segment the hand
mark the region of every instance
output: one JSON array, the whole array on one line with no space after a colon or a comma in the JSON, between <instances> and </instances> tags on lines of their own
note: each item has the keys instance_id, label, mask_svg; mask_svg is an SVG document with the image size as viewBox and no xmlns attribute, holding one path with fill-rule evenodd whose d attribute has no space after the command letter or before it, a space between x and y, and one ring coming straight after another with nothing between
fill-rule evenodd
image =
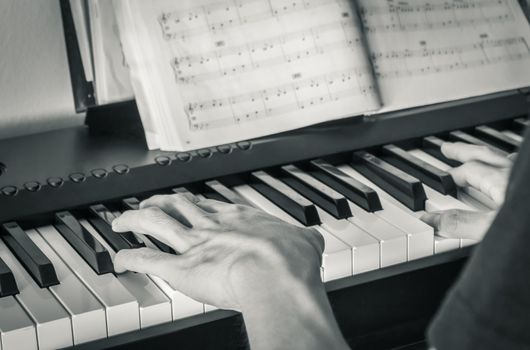
<instances>
[{"instance_id":1,"label":"hand","mask_svg":"<svg viewBox=\"0 0 530 350\"><path fill-rule=\"evenodd\" d=\"M139 210L125 212L113 222L113 229L118 232L131 231L153 236L178 251L181 255L173 255L147 248L120 251L115 255L114 265L117 272L128 270L155 275L167 281L180 291L198 301L222 308L242 311L252 349L348 349L347 345L334 318L320 274L321 258L324 247L323 237L315 230L291 225L263 212L247 206L231 205L212 200L203 200L191 195L156 195L141 203Z\"/></svg>"},{"instance_id":2,"label":"hand","mask_svg":"<svg viewBox=\"0 0 530 350\"><path fill-rule=\"evenodd\" d=\"M475 188L488 196L499 206L503 203L507 186L509 176L513 162L514 154L507 156L500 154L491 148L485 146L473 145L460 142L452 143L447 142L442 144L441 151L447 158L457 160L464 164L449 171L457 186L463 187L470 186Z\"/></svg>"},{"instance_id":3,"label":"hand","mask_svg":"<svg viewBox=\"0 0 530 350\"><path fill-rule=\"evenodd\" d=\"M488 147L468 144L459 142L453 143L446 142L441 146L442 153L448 158L459 161L464 164L450 171L456 184L461 187L468 186L474 187L488 196L499 206L503 203L509 175L512 165L512 160L516 154L505 156ZM437 235L447 238L458 238L475 240L480 241L487 231L496 215L496 211L482 212L453 209L445 211L426 213L420 219L434 228Z\"/></svg>"},{"instance_id":4,"label":"hand","mask_svg":"<svg viewBox=\"0 0 530 350\"><path fill-rule=\"evenodd\" d=\"M420 219L434 228L436 235L446 238L469 239L477 241L481 240L489 228L496 215L496 211L485 212L469 211L465 210L454 209L445 211L425 213Z\"/></svg>"},{"instance_id":5,"label":"hand","mask_svg":"<svg viewBox=\"0 0 530 350\"><path fill-rule=\"evenodd\" d=\"M172 255L148 248L121 251L116 255L114 264L117 272L128 270L156 275L169 282L176 288L196 300L222 308L241 310L246 296L260 292L269 293L269 288L279 280L289 283L320 283L320 267L323 248L323 238L316 230L297 227L286 223L268 214L248 206L232 205L212 200L201 200L191 194L156 195L142 202L139 210L125 212L113 222L113 229L117 232L133 231L154 237L175 249L181 255Z\"/></svg>"}]
</instances>

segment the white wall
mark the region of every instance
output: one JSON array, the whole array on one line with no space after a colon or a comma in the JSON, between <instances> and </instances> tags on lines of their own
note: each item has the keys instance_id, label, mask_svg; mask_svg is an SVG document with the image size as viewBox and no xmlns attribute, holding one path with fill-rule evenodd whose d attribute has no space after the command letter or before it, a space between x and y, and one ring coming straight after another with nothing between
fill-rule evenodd
<instances>
[{"instance_id":1,"label":"white wall","mask_svg":"<svg viewBox=\"0 0 530 350\"><path fill-rule=\"evenodd\" d=\"M0 138L4 138L82 123L82 116L75 115L67 62L60 12L59 0L0 0Z\"/></svg>"}]
</instances>

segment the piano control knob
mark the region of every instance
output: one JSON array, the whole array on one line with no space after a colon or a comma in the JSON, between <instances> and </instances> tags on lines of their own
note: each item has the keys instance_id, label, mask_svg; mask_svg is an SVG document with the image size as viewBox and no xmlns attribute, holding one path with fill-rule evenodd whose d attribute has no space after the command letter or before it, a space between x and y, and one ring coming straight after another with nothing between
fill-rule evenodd
<instances>
[{"instance_id":1,"label":"piano control knob","mask_svg":"<svg viewBox=\"0 0 530 350\"><path fill-rule=\"evenodd\" d=\"M75 183L81 183L85 181L86 180L86 176L82 173L73 173L69 175L70 180L74 182Z\"/></svg>"},{"instance_id":2,"label":"piano control knob","mask_svg":"<svg viewBox=\"0 0 530 350\"><path fill-rule=\"evenodd\" d=\"M62 186L64 182L62 178L58 177L52 177L47 179L47 183L51 186L55 188L58 188Z\"/></svg>"},{"instance_id":3,"label":"piano control knob","mask_svg":"<svg viewBox=\"0 0 530 350\"><path fill-rule=\"evenodd\" d=\"M129 173L130 169L127 165L123 164L119 164L114 166L113 165L113 169L117 174L122 175Z\"/></svg>"},{"instance_id":4,"label":"piano control knob","mask_svg":"<svg viewBox=\"0 0 530 350\"><path fill-rule=\"evenodd\" d=\"M193 157L190 153L187 152L177 153L176 158L180 161L185 162L189 162L191 161Z\"/></svg>"},{"instance_id":5,"label":"piano control knob","mask_svg":"<svg viewBox=\"0 0 530 350\"><path fill-rule=\"evenodd\" d=\"M212 151L209 149L199 149L198 152L199 156L206 159L211 157L212 155Z\"/></svg>"},{"instance_id":6,"label":"piano control knob","mask_svg":"<svg viewBox=\"0 0 530 350\"><path fill-rule=\"evenodd\" d=\"M40 183L35 181L30 181L32 182L26 182L24 185L24 186L28 191L33 192L39 191L41 189L41 185Z\"/></svg>"},{"instance_id":7,"label":"piano control knob","mask_svg":"<svg viewBox=\"0 0 530 350\"><path fill-rule=\"evenodd\" d=\"M220 153L225 154L230 154L232 151L232 146L230 145L219 145L221 146L217 146L217 149Z\"/></svg>"},{"instance_id":8,"label":"piano control knob","mask_svg":"<svg viewBox=\"0 0 530 350\"><path fill-rule=\"evenodd\" d=\"M101 168L97 169L95 169L91 171L91 173L94 177L98 179L102 179L106 177L108 174L106 170Z\"/></svg>"},{"instance_id":9,"label":"piano control knob","mask_svg":"<svg viewBox=\"0 0 530 350\"><path fill-rule=\"evenodd\" d=\"M247 151L251 149L252 147L252 143L248 141L240 141L242 142L237 142L236 145L239 149L243 151Z\"/></svg>"},{"instance_id":10,"label":"piano control knob","mask_svg":"<svg viewBox=\"0 0 530 350\"><path fill-rule=\"evenodd\" d=\"M169 157L165 156L159 156L155 158L155 161L158 165L163 166L167 166L171 164L171 159Z\"/></svg>"},{"instance_id":11,"label":"piano control knob","mask_svg":"<svg viewBox=\"0 0 530 350\"><path fill-rule=\"evenodd\" d=\"M18 188L14 186L5 186L0 190L2 194L6 195L7 196L14 196L18 194Z\"/></svg>"}]
</instances>

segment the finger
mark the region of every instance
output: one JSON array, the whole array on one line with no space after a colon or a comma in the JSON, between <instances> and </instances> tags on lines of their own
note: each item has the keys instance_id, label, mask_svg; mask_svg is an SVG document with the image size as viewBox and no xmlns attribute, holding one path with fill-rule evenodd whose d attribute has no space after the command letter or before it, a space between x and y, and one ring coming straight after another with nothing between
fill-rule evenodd
<instances>
[{"instance_id":1,"label":"finger","mask_svg":"<svg viewBox=\"0 0 530 350\"><path fill-rule=\"evenodd\" d=\"M469 144L461 142L457 142L453 143L449 142L444 142L441 147L442 154L448 158L464 163L472 161L479 161L497 167L509 167L512 165L512 161L504 154L502 154L495 150L487 146Z\"/></svg>"},{"instance_id":2,"label":"finger","mask_svg":"<svg viewBox=\"0 0 530 350\"><path fill-rule=\"evenodd\" d=\"M455 209L446 211L426 213L420 219L434 228L436 234L442 237L449 238L462 239L481 240L489 228L495 215L495 212L482 212L459 210Z\"/></svg>"},{"instance_id":3,"label":"finger","mask_svg":"<svg viewBox=\"0 0 530 350\"><path fill-rule=\"evenodd\" d=\"M138 249L124 249L119 251L114 258L114 269L116 273L122 273L126 271L132 271L142 273L155 275L163 278L169 274L168 267L173 265L173 261L177 260L177 256L149 248L140 248Z\"/></svg>"},{"instance_id":4,"label":"finger","mask_svg":"<svg viewBox=\"0 0 530 350\"><path fill-rule=\"evenodd\" d=\"M506 169L499 169L493 166L480 162L472 161L466 163L459 167L449 170L457 186L463 187L470 186L475 188L488 196L496 203L500 205L504 200L507 183L507 178L508 174Z\"/></svg>"},{"instance_id":5,"label":"finger","mask_svg":"<svg viewBox=\"0 0 530 350\"><path fill-rule=\"evenodd\" d=\"M208 213L195 204L200 200L191 194L185 194L166 195L157 195L141 202L140 207L141 209L151 207L158 207L171 216L186 226L191 227L200 227L208 225L210 222L207 217Z\"/></svg>"},{"instance_id":6,"label":"finger","mask_svg":"<svg viewBox=\"0 0 530 350\"><path fill-rule=\"evenodd\" d=\"M196 203L196 205L205 211L212 213L224 212L228 210L233 209L237 206L236 205L216 200L203 198L205 199L200 199L200 201Z\"/></svg>"},{"instance_id":7,"label":"finger","mask_svg":"<svg viewBox=\"0 0 530 350\"><path fill-rule=\"evenodd\" d=\"M125 232L130 231L140 233L154 237L166 243L180 253L187 251L190 247L198 243L201 238L200 232L190 234L189 229L157 207L149 207L143 209L127 211L113 221L112 227L115 232Z\"/></svg>"}]
</instances>

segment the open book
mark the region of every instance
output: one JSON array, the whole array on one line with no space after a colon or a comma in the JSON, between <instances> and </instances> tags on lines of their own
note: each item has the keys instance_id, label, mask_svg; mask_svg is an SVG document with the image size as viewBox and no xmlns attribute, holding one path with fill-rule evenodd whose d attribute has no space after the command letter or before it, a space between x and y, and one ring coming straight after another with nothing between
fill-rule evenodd
<instances>
[{"instance_id":1,"label":"open book","mask_svg":"<svg viewBox=\"0 0 530 350\"><path fill-rule=\"evenodd\" d=\"M131 81L150 148L168 150L190 150L248 139L342 118L413 107L530 86L530 27L517 0L461 0L439 1L417 0L228 0L113 0L122 45L130 70Z\"/></svg>"}]
</instances>

